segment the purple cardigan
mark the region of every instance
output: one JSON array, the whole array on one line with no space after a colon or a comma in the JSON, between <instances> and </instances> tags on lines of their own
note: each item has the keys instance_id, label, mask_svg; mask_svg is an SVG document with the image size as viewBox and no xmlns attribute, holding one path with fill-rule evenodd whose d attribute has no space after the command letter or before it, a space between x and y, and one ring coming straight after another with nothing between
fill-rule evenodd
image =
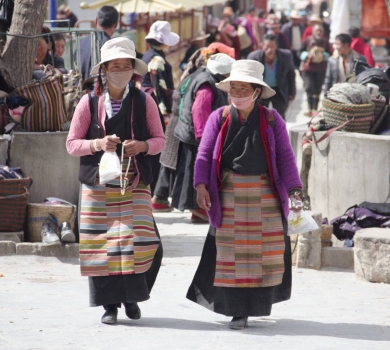
<instances>
[{"instance_id":1,"label":"purple cardigan","mask_svg":"<svg viewBox=\"0 0 390 350\"><path fill-rule=\"evenodd\" d=\"M199 147L195 164L194 182L194 186L204 182L210 194L211 208L208 213L211 225L217 228L221 227L221 222L222 218L219 198L217 176L217 164L218 148L221 136L220 131L220 123L224 107L221 107L212 113L207 122ZM287 132L285 123L279 114L273 109L274 119L275 123L273 128L268 125L266 132L268 136L273 174L276 187L279 194L279 199L283 209L282 213L287 220L289 209L288 190L295 188L303 188L301 183L294 156ZM266 108L266 117L271 112Z\"/></svg>"}]
</instances>

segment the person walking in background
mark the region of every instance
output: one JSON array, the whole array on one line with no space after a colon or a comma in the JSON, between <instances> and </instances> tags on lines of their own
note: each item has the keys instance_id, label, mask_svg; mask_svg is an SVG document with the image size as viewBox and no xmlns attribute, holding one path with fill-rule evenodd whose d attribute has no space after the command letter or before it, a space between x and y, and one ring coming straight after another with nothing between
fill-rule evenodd
<instances>
[{"instance_id":1,"label":"person walking in background","mask_svg":"<svg viewBox=\"0 0 390 350\"><path fill-rule=\"evenodd\" d=\"M93 94L84 95L77 106L72 121L66 144L69 154L81 157L80 164L79 179L82 185L80 220L80 262L81 274L89 277L90 306L104 306L105 311L101 319L102 324L116 324L119 309L123 303L127 318L136 320L141 318L141 312L137 303L148 300L159 270L162 258L162 247L159 234L152 213L150 187L152 176L151 156L160 153L164 146L165 139L159 118L158 109L152 97L129 84L133 72L142 76L147 73L147 65L141 60L136 58L134 43L126 38L116 38L106 42L101 49L101 60L92 70L92 74L98 74L98 79ZM99 164L104 152L115 152L121 160L122 175L106 184L99 184Z\"/></svg>"},{"instance_id":2,"label":"person walking in background","mask_svg":"<svg viewBox=\"0 0 390 350\"><path fill-rule=\"evenodd\" d=\"M187 63L186 67L181 76L179 86L173 94L172 113L171 119L166 130L166 145L160 157L160 170L157 182L154 190L153 207L153 212L165 212L172 211L173 207L169 205L169 196L173 189L176 173L178 160L179 144L180 140L173 134L176 127L182 106L181 101L191 80L194 76L194 72L199 68L205 66L208 59L213 55L220 53L228 54L233 60L235 56L234 49L218 42L210 44L207 48L200 49L196 51Z\"/></svg>"},{"instance_id":3,"label":"person walking in background","mask_svg":"<svg viewBox=\"0 0 390 350\"><path fill-rule=\"evenodd\" d=\"M336 36L333 46L335 50L333 54L328 61L326 74L324 86L324 94L334 85L338 83L342 83L346 82L348 76L352 74L355 62L355 60L361 60L366 62L366 58L355 51L351 49L350 44L351 46L352 38L347 34L343 33Z\"/></svg>"},{"instance_id":4,"label":"person walking in background","mask_svg":"<svg viewBox=\"0 0 390 350\"><path fill-rule=\"evenodd\" d=\"M230 329L239 330L247 326L248 317L268 316L271 312L272 304L290 299L291 294L292 270L290 240L287 234L287 219L289 211L289 198L302 199L302 187L285 124L278 112L262 106L260 99L266 100L276 94L263 80L264 66L259 62L251 60L240 60L233 63L230 77L217 84L217 88L230 94L232 105L219 108L210 115L200 144L195 164L194 184L198 195L197 200L200 207L208 212L211 226L205 242L200 262L187 294L188 299L214 312L233 317L229 324Z\"/></svg>"},{"instance_id":5,"label":"person walking in background","mask_svg":"<svg viewBox=\"0 0 390 350\"><path fill-rule=\"evenodd\" d=\"M278 38L272 34L266 34L264 40L263 49L255 51L249 54L248 59L255 60L261 62L265 68L264 73L264 80L266 84L272 88L275 92L273 96L265 100L261 100L261 103L268 108L269 102L272 102L273 108L277 110L284 120L289 101L294 101L296 93L295 74L295 68L291 51L278 48Z\"/></svg>"},{"instance_id":6,"label":"person walking in background","mask_svg":"<svg viewBox=\"0 0 390 350\"><path fill-rule=\"evenodd\" d=\"M327 61L330 56L330 48L328 40L324 38L323 26L319 25L315 25L313 29L313 35L306 38L302 45L301 53L300 57L302 61L301 70L301 75L304 82L304 87L307 94L308 106L308 112L304 114L311 117L317 112L320 96L325 78L327 66Z\"/></svg>"},{"instance_id":7,"label":"person walking in background","mask_svg":"<svg viewBox=\"0 0 390 350\"><path fill-rule=\"evenodd\" d=\"M192 77L183 97L182 108L180 112L180 119L175 129L175 134L180 140L179 153L176 178L173 190L172 199L172 206L182 211L189 210L192 212L191 222L208 222L207 212L198 206L196 199L196 192L193 186L194 166L199 144L203 134L206 123L211 113L218 108L227 104L228 100L227 93L216 88L216 84L226 78L230 73L232 63L236 60L225 54L216 54L209 57L207 61L207 68L202 67L193 73Z\"/></svg>"},{"instance_id":8,"label":"person walking in background","mask_svg":"<svg viewBox=\"0 0 390 350\"><path fill-rule=\"evenodd\" d=\"M233 48L235 52L235 59L241 59L241 45L236 26L233 25L233 17L234 15L232 7L225 7L223 11L223 19L220 21L218 29L218 34L217 38L219 42L223 43L225 45Z\"/></svg>"},{"instance_id":9,"label":"person walking in background","mask_svg":"<svg viewBox=\"0 0 390 350\"><path fill-rule=\"evenodd\" d=\"M195 32L193 40L192 38L191 41L191 45L187 50L183 59L180 64L180 68L183 72L186 66L186 65L190 58L197 50L206 46L206 41L210 36L210 34L205 34L205 32L204 31L200 31L196 33Z\"/></svg>"},{"instance_id":10,"label":"person walking in background","mask_svg":"<svg viewBox=\"0 0 390 350\"><path fill-rule=\"evenodd\" d=\"M315 15L311 15L309 21L309 26L306 27L302 35L302 39L301 37L302 43L308 36L312 36L314 26L318 24L318 25L322 25L324 29L324 37L329 39L330 32L330 28L328 24L322 20L319 16Z\"/></svg>"},{"instance_id":11,"label":"person walking in background","mask_svg":"<svg viewBox=\"0 0 390 350\"><path fill-rule=\"evenodd\" d=\"M272 14L271 14L267 17L266 22L267 30L268 28L267 34L272 34L276 36L277 40L277 44L280 49L286 49L291 50L290 42L289 41L286 35L280 31L281 25L280 20L276 15Z\"/></svg>"},{"instance_id":12,"label":"person walking in background","mask_svg":"<svg viewBox=\"0 0 390 350\"><path fill-rule=\"evenodd\" d=\"M264 9L260 9L255 20L258 28L257 32L258 32L259 37L257 38L258 42L258 48L262 48L263 38L266 33L266 31L265 14L266 14Z\"/></svg>"},{"instance_id":13,"label":"person walking in background","mask_svg":"<svg viewBox=\"0 0 390 350\"><path fill-rule=\"evenodd\" d=\"M288 38L291 48L293 56L295 67L299 69L300 63L300 58L301 44L302 46L301 39L304 30L301 24L301 17L298 12L294 10L291 13L289 17L290 21L282 26L281 31Z\"/></svg>"},{"instance_id":14,"label":"person walking in background","mask_svg":"<svg viewBox=\"0 0 390 350\"><path fill-rule=\"evenodd\" d=\"M112 6L104 6L99 9L95 23L96 28L103 30L103 38L99 42L100 47L108 40L110 40L116 29L118 23L119 15L118 11ZM80 54L81 62L77 62L77 52L74 53L74 59L81 72L84 81L90 77L91 67L91 59L92 55L91 50L91 45L92 35L88 35L80 41Z\"/></svg>"},{"instance_id":15,"label":"person walking in background","mask_svg":"<svg viewBox=\"0 0 390 350\"><path fill-rule=\"evenodd\" d=\"M174 46L178 44L180 40L180 36L172 32L169 22L165 21L156 21L151 26L148 34L145 38L146 43L150 46L149 50L143 55L143 61L148 65L148 73L142 78L141 87L142 90L152 95L158 106L160 114L161 123L164 129L169 120L172 110L172 96L174 89L174 84L173 80L172 67L165 57L165 52L170 46ZM161 202L154 194L155 187L159 176L160 168L159 155L152 157L153 179L151 186L153 196L152 201L153 210L172 210L168 201Z\"/></svg>"},{"instance_id":16,"label":"person walking in background","mask_svg":"<svg viewBox=\"0 0 390 350\"><path fill-rule=\"evenodd\" d=\"M57 14L56 18L59 20L69 20L69 24L68 22L61 22L57 23L57 26L61 28L66 28L70 27L73 28L77 22L78 20L77 16L73 13L70 10L69 6L63 4L59 6L57 10Z\"/></svg>"},{"instance_id":17,"label":"person walking in background","mask_svg":"<svg viewBox=\"0 0 390 350\"><path fill-rule=\"evenodd\" d=\"M375 68L375 60L374 60L370 46L360 37L360 29L357 27L352 27L349 29L349 33L352 39L351 45L351 49L357 52L365 57L367 61L367 63L371 65L371 67Z\"/></svg>"}]
</instances>

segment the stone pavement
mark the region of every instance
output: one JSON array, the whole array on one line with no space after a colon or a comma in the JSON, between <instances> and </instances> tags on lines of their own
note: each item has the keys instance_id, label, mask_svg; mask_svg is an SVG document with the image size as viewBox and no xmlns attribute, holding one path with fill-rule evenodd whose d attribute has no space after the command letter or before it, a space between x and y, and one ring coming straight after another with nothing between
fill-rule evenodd
<instances>
[{"instance_id":1,"label":"stone pavement","mask_svg":"<svg viewBox=\"0 0 390 350\"><path fill-rule=\"evenodd\" d=\"M50 349L106 349L110 347L117 349L168 349L172 350L205 349L290 349L390 349L390 284L373 284L357 278L352 270L324 269L320 271L293 268L293 291L291 300L275 305L271 316L249 318L249 327L242 331L234 331L227 328L230 318L213 313L187 300L185 295L197 267L208 226L190 224L190 214L177 212L157 214L156 219L162 238L164 249L163 263L150 299L140 304L143 317L137 322L126 318L123 308L119 312L119 323L113 327L99 323L104 309L88 307L88 287L86 278L80 276L77 259L17 255L0 257L0 293L0 350Z\"/></svg>"}]
</instances>

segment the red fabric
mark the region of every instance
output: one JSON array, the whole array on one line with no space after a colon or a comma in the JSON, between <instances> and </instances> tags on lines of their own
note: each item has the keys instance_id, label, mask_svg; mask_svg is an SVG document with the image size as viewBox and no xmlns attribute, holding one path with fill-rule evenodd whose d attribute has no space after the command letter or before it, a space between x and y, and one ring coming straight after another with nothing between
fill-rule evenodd
<instances>
[{"instance_id":1,"label":"red fabric","mask_svg":"<svg viewBox=\"0 0 390 350\"><path fill-rule=\"evenodd\" d=\"M383 0L362 0L361 21L361 35L365 38L386 38L390 37L390 21L386 2Z\"/></svg>"},{"instance_id":2,"label":"red fabric","mask_svg":"<svg viewBox=\"0 0 390 350\"><path fill-rule=\"evenodd\" d=\"M352 39L351 48L360 54L364 56L369 64L373 67L375 67L375 61L372 55L371 49L369 45L365 43L363 39L358 37L359 38L354 38Z\"/></svg>"},{"instance_id":3,"label":"red fabric","mask_svg":"<svg viewBox=\"0 0 390 350\"><path fill-rule=\"evenodd\" d=\"M263 143L266 155L266 158L269 174L271 185L274 191L275 195L276 195L280 198L277 190L274 178L270 149L267 133L268 123L268 121L265 114L265 108L264 106L260 106L260 133Z\"/></svg>"},{"instance_id":4,"label":"red fabric","mask_svg":"<svg viewBox=\"0 0 390 350\"><path fill-rule=\"evenodd\" d=\"M196 93L196 96L192 106L192 113L194 128L195 136L197 140L200 140L203 134L204 129L209 116L212 112L212 104L214 100L214 96L212 88L208 83L201 85L201 86Z\"/></svg>"},{"instance_id":5,"label":"red fabric","mask_svg":"<svg viewBox=\"0 0 390 350\"><path fill-rule=\"evenodd\" d=\"M278 195L278 193L275 182L274 177L272 165L270 149L268 139L267 131L268 125L268 121L265 114L265 107L260 105L260 133L263 143L266 155L266 159L272 188L273 188L275 194ZM222 188L222 181L220 169L221 162L222 156L223 145L226 139L230 123L230 112L221 128L221 135L218 153L216 170L217 172L218 185L218 189L221 190Z\"/></svg>"},{"instance_id":6,"label":"red fabric","mask_svg":"<svg viewBox=\"0 0 390 350\"><path fill-rule=\"evenodd\" d=\"M218 188L220 191L222 188L222 179L220 171L220 167L222 158L222 155L223 145L227 135L230 123L230 113L229 113L222 127L220 132L221 134L220 142L218 152L217 162L216 167L217 174Z\"/></svg>"}]
</instances>

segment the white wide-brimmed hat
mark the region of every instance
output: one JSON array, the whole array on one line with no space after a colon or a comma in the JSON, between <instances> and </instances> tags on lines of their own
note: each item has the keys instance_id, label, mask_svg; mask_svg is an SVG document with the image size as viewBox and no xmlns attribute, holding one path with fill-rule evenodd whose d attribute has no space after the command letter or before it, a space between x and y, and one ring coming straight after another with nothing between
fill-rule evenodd
<instances>
[{"instance_id":1,"label":"white wide-brimmed hat","mask_svg":"<svg viewBox=\"0 0 390 350\"><path fill-rule=\"evenodd\" d=\"M178 44L180 40L180 38L178 34L172 32L170 23L166 21L156 21L151 26L148 34L145 38L145 40L148 39L153 39L157 41L162 44L169 46L174 46Z\"/></svg>"},{"instance_id":2,"label":"white wide-brimmed hat","mask_svg":"<svg viewBox=\"0 0 390 350\"><path fill-rule=\"evenodd\" d=\"M225 75L230 73L232 65L235 61L235 59L231 58L228 54L219 53L217 54L211 55L207 61L207 67L212 74L218 74Z\"/></svg>"},{"instance_id":3,"label":"white wide-brimmed hat","mask_svg":"<svg viewBox=\"0 0 390 350\"><path fill-rule=\"evenodd\" d=\"M122 37L118 37L109 40L105 42L101 49L101 60L98 64L93 67L91 71L91 75L99 74L99 69L101 64L115 59L124 58L135 59L134 72L142 76L147 73L147 64L143 61L137 58L134 43L130 39Z\"/></svg>"},{"instance_id":4,"label":"white wide-brimmed hat","mask_svg":"<svg viewBox=\"0 0 390 350\"><path fill-rule=\"evenodd\" d=\"M253 60L237 60L232 64L230 76L226 79L216 84L217 88L226 92L230 92L230 83L233 81L243 82L257 84L261 85L263 89L261 97L262 99L269 98L277 93L272 89L264 82L263 78L264 68L263 64L257 61Z\"/></svg>"}]
</instances>

